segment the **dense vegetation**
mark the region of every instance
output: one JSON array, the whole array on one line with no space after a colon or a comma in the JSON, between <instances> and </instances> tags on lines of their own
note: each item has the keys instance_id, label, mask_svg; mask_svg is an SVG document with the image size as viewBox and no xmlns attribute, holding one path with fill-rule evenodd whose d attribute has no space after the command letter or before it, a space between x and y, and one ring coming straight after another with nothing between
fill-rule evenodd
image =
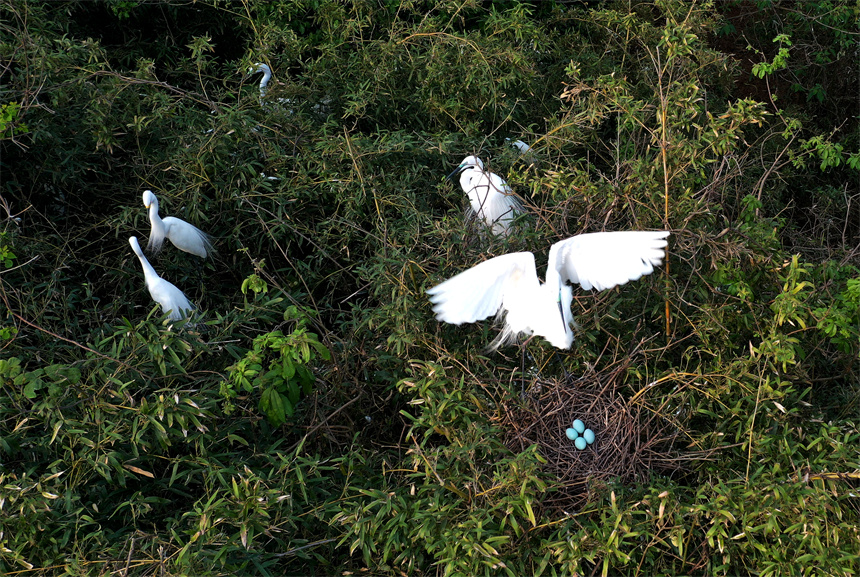
<instances>
[{"instance_id":1,"label":"dense vegetation","mask_svg":"<svg viewBox=\"0 0 860 577\"><path fill-rule=\"evenodd\" d=\"M257 575L366 573L383 575L760 574L854 574L860 554L858 498L860 423L860 138L858 120L858 3L821 0L482 2L475 0L28 1L5 0L0 8L0 177L0 572L7 574ZM532 339L523 365L517 347L483 351L496 332L490 322L456 327L435 322L424 290L494 254L534 250L540 270L550 243L584 231L671 229L668 262L648 278L602 294L575 293L576 341L569 352ZM199 311L190 322L170 322L152 302L127 237L149 235L142 190L158 194L163 215L180 216L213 235L218 253L206 262L169 246L151 261L160 274L184 290ZM478 154L513 186L529 209L509 239L494 238L464 220L464 193L444 178L467 154ZM595 424L595 451L571 451L562 424L578 416ZM268 62L275 73L262 103L251 65ZM519 137L534 147L526 157L505 144Z\"/></svg>"}]
</instances>

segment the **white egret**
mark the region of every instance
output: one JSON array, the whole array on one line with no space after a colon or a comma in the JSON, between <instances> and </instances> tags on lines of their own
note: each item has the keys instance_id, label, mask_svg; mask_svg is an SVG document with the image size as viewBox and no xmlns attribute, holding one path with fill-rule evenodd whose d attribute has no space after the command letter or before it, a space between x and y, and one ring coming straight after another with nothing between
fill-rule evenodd
<instances>
[{"instance_id":1,"label":"white egret","mask_svg":"<svg viewBox=\"0 0 860 577\"><path fill-rule=\"evenodd\" d=\"M516 148L523 156L531 151L531 147L527 144L521 140L515 140L513 141L509 138L504 139L511 147Z\"/></svg>"},{"instance_id":2,"label":"white egret","mask_svg":"<svg viewBox=\"0 0 860 577\"><path fill-rule=\"evenodd\" d=\"M265 98L267 91L267 86L272 77L272 73L271 69L267 64L261 63L255 63L249 70L248 74L253 74L258 72L262 72L263 76L260 81L259 87L260 95L259 97L261 106L267 107L268 103ZM286 108L292 105L291 99L278 98L276 102L289 114L293 114L292 108Z\"/></svg>"},{"instance_id":3,"label":"white egret","mask_svg":"<svg viewBox=\"0 0 860 577\"><path fill-rule=\"evenodd\" d=\"M154 253L158 253L161 249L165 238L169 239L174 246L183 251L205 258L213 252L213 248L208 236L196 227L180 219L173 217L166 217L162 219L159 215L159 207L157 198L151 190L145 190L142 196L144 205L148 210L151 227L147 248Z\"/></svg>"},{"instance_id":4,"label":"white egret","mask_svg":"<svg viewBox=\"0 0 860 577\"><path fill-rule=\"evenodd\" d=\"M260 102L262 106L267 107L266 95L267 91L267 86L272 77L272 73L271 69L267 64L261 63L256 63L249 69L248 74L263 73L259 86L260 94ZM330 107L332 100L330 96L325 96L316 104L312 106L312 111L319 115L324 116L330 114ZM278 98L276 101L289 116L294 113L292 100L288 98Z\"/></svg>"},{"instance_id":5,"label":"white egret","mask_svg":"<svg viewBox=\"0 0 860 577\"><path fill-rule=\"evenodd\" d=\"M488 226L494 234L505 236L509 234L512 221L523 209L519 200L505 181L494 173L484 171L484 165L480 158L473 156L468 156L460 164L457 169L447 177L452 180L454 175L460 173L460 185L469 198L470 204L468 215L474 215Z\"/></svg>"},{"instance_id":6,"label":"white egret","mask_svg":"<svg viewBox=\"0 0 860 577\"><path fill-rule=\"evenodd\" d=\"M265 97L267 89L267 85L272 76L271 68L266 63L255 63L249 70L248 74L253 74L261 71L263 74L259 84L260 98L261 104Z\"/></svg>"},{"instance_id":7,"label":"white egret","mask_svg":"<svg viewBox=\"0 0 860 577\"><path fill-rule=\"evenodd\" d=\"M129 237L129 243L140 261L144 272L146 285L153 300L160 305L163 313L169 313L170 320L179 320L183 318L194 308L181 290L171 283L159 277L155 270L144 255L136 237Z\"/></svg>"},{"instance_id":8,"label":"white egret","mask_svg":"<svg viewBox=\"0 0 860 577\"><path fill-rule=\"evenodd\" d=\"M650 274L662 261L669 231L623 231L581 234L555 243L550 249L545 281L542 285L537 276L534 255L529 252L512 253L496 257L479 264L428 290L437 320L457 325L479 321L492 315L505 316L505 327L489 347L491 351L503 344L515 342L520 334L539 335L558 348L567 349L573 342L571 305L573 297L570 283L578 283L585 289L605 290Z\"/></svg>"}]
</instances>

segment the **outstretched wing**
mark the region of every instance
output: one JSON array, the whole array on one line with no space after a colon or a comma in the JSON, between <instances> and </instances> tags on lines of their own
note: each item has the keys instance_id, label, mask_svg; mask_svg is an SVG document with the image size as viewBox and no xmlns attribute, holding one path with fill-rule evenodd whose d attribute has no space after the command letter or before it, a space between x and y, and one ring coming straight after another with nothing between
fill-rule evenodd
<instances>
[{"instance_id":1,"label":"outstretched wing","mask_svg":"<svg viewBox=\"0 0 860 577\"><path fill-rule=\"evenodd\" d=\"M479 321L496 314L502 306L506 293L510 299L512 294L538 286L534 257L531 252L519 252L496 257L479 264L428 290L437 320L459 325Z\"/></svg>"},{"instance_id":2,"label":"outstretched wing","mask_svg":"<svg viewBox=\"0 0 860 577\"><path fill-rule=\"evenodd\" d=\"M661 265L667 243L665 239L671 234L667 231L622 231L620 232L603 232L578 235L556 243L551 248L548 266L557 269L562 284L566 281L579 284L585 289L605 290L652 273L655 267Z\"/></svg>"}]
</instances>

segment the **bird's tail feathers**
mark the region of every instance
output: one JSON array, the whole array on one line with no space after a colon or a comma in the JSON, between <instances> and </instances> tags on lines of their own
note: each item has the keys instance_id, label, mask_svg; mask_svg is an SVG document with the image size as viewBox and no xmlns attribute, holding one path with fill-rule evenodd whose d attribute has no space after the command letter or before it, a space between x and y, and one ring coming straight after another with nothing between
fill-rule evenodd
<instances>
[{"instance_id":1,"label":"bird's tail feathers","mask_svg":"<svg viewBox=\"0 0 860 577\"><path fill-rule=\"evenodd\" d=\"M210 236L208 234L201 232L202 239L206 249L207 256L213 255L218 253L215 249Z\"/></svg>"},{"instance_id":2,"label":"bird's tail feathers","mask_svg":"<svg viewBox=\"0 0 860 577\"><path fill-rule=\"evenodd\" d=\"M521 332L513 330L506 320L507 312L501 309L497 315L494 324L502 325L501 331L493 341L486 347L485 352L490 353L502 346L513 345L519 344Z\"/></svg>"}]
</instances>

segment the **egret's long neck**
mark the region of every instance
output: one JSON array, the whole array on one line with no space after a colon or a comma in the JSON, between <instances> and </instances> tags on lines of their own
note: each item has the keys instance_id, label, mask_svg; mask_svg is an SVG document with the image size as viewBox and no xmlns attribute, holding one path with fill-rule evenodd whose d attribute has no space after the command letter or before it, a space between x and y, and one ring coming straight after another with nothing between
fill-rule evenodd
<instances>
[{"instance_id":1,"label":"egret's long neck","mask_svg":"<svg viewBox=\"0 0 860 577\"><path fill-rule=\"evenodd\" d=\"M547 268L545 278L545 284L549 286L553 287L554 292L558 293L560 299L560 291L562 283L557 266L557 246L553 245L549 254Z\"/></svg>"},{"instance_id":2,"label":"egret's long neck","mask_svg":"<svg viewBox=\"0 0 860 577\"><path fill-rule=\"evenodd\" d=\"M159 214L158 202L151 202L149 209L149 217L151 222L152 234L159 238L163 238L166 233L164 223Z\"/></svg>"},{"instance_id":3,"label":"egret's long neck","mask_svg":"<svg viewBox=\"0 0 860 577\"><path fill-rule=\"evenodd\" d=\"M260 97L261 101L265 97L267 90L267 85L271 77L271 72L264 68L263 73L263 77L260 82L259 87Z\"/></svg>"},{"instance_id":4,"label":"egret's long neck","mask_svg":"<svg viewBox=\"0 0 860 577\"><path fill-rule=\"evenodd\" d=\"M480 183L483 184L482 176L484 178L484 173L480 167L476 166L472 166L463 171L461 178L461 187L466 191L473 188ZM489 190L489 186L482 187L481 201L483 202L487 197Z\"/></svg>"},{"instance_id":5,"label":"egret's long neck","mask_svg":"<svg viewBox=\"0 0 860 577\"><path fill-rule=\"evenodd\" d=\"M144 273L147 286L149 287L159 280L160 278L155 270L143 254L142 252L135 251L141 263Z\"/></svg>"},{"instance_id":6,"label":"egret's long neck","mask_svg":"<svg viewBox=\"0 0 860 577\"><path fill-rule=\"evenodd\" d=\"M553 298L556 299L559 315L559 319L565 332L565 337L568 348L572 340L572 336L569 325L570 317L570 307L572 300L572 292L570 286L566 285L559 272L557 263L558 255L557 245L553 245L550 251L546 273L546 282L545 284L552 293Z\"/></svg>"},{"instance_id":7,"label":"egret's long neck","mask_svg":"<svg viewBox=\"0 0 860 577\"><path fill-rule=\"evenodd\" d=\"M469 167L462 171L460 178L460 184L462 189L467 193L472 187L472 180L480 175L475 173L475 167Z\"/></svg>"}]
</instances>

